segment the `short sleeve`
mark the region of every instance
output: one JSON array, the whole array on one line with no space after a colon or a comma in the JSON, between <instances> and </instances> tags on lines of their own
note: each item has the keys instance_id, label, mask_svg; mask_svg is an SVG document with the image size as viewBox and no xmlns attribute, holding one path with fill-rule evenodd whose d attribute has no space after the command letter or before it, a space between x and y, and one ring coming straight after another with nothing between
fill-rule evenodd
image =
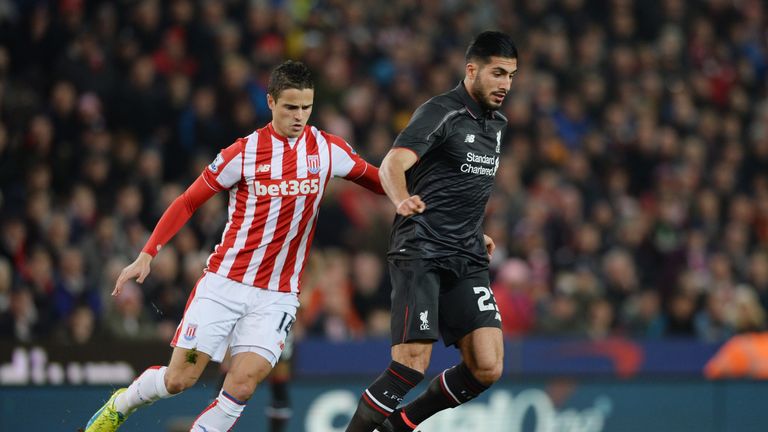
<instances>
[{"instance_id":1,"label":"short sleeve","mask_svg":"<svg viewBox=\"0 0 768 432\"><path fill-rule=\"evenodd\" d=\"M338 137L328 134L326 137L331 147L331 154L332 162L331 164L333 177L341 177L349 180L353 180L363 175L367 167L366 163L354 150L346 141Z\"/></svg>"},{"instance_id":2,"label":"short sleeve","mask_svg":"<svg viewBox=\"0 0 768 432\"><path fill-rule=\"evenodd\" d=\"M433 102L427 102L418 108L414 113L405 129L399 134L394 143L393 147L398 148L405 148L412 151L420 158L441 138L444 136L444 125L451 116L452 113L457 113L457 111L450 111L446 108Z\"/></svg>"},{"instance_id":3,"label":"short sleeve","mask_svg":"<svg viewBox=\"0 0 768 432\"><path fill-rule=\"evenodd\" d=\"M206 183L215 191L221 191L231 188L241 180L243 173L243 151L245 143L245 139L238 139L235 143L224 149L217 155L213 162L206 167L202 175Z\"/></svg>"}]
</instances>

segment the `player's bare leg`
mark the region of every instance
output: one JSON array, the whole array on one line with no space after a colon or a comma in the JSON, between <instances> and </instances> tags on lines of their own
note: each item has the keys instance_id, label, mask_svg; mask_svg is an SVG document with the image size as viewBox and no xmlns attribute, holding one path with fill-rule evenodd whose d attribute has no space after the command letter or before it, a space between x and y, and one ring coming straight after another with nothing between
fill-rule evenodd
<instances>
[{"instance_id":1,"label":"player's bare leg","mask_svg":"<svg viewBox=\"0 0 768 432\"><path fill-rule=\"evenodd\" d=\"M413 341L396 345L391 348L391 354L393 360L419 372L424 373L429 365L431 358L433 341Z\"/></svg>"},{"instance_id":2,"label":"player's bare leg","mask_svg":"<svg viewBox=\"0 0 768 432\"><path fill-rule=\"evenodd\" d=\"M498 328L488 327L484 327L473 331L458 341L457 344L461 352L463 361L467 366L474 377L481 383L486 386L490 386L500 378L503 371L503 364L504 348L502 331Z\"/></svg>"},{"instance_id":3,"label":"player's bare leg","mask_svg":"<svg viewBox=\"0 0 768 432\"><path fill-rule=\"evenodd\" d=\"M142 406L150 404L157 400L169 397L190 387L196 383L205 367L211 359L209 355L195 350L176 347L173 351L171 359L168 366L153 366L144 371L127 389L120 389L116 391L103 407L93 416L86 427L85 432L111 432L116 431L129 415Z\"/></svg>"},{"instance_id":4,"label":"player's bare leg","mask_svg":"<svg viewBox=\"0 0 768 432\"><path fill-rule=\"evenodd\" d=\"M394 412L388 419L382 430L398 432L415 430L416 426L439 411L457 406L473 399L488 388L501 377L503 366L503 338L500 328L484 327L473 331L460 339L457 343L462 355L463 363L444 371L431 382L426 391L410 403Z\"/></svg>"},{"instance_id":5,"label":"player's bare leg","mask_svg":"<svg viewBox=\"0 0 768 432\"><path fill-rule=\"evenodd\" d=\"M422 380L431 358L433 340L428 341L415 341L394 345L392 349L392 362L386 370L364 391L355 413L347 428L347 432L369 432L383 423L386 418L393 412L406 394Z\"/></svg>"},{"instance_id":6,"label":"player's bare leg","mask_svg":"<svg viewBox=\"0 0 768 432\"><path fill-rule=\"evenodd\" d=\"M200 352L194 349L187 349L176 347L173 352L172 357L165 375L165 384L167 389L170 394L176 394L194 385L198 380L211 358L208 354Z\"/></svg>"},{"instance_id":7,"label":"player's bare leg","mask_svg":"<svg viewBox=\"0 0 768 432\"><path fill-rule=\"evenodd\" d=\"M151 403L156 400L177 394L194 385L197 381L210 360L210 356L197 350L174 347L168 367L160 367L154 366L149 368L137 379L131 385L128 390L116 399L115 404L119 412L128 413L142 405Z\"/></svg>"},{"instance_id":8,"label":"player's bare leg","mask_svg":"<svg viewBox=\"0 0 768 432\"><path fill-rule=\"evenodd\" d=\"M253 352L242 352L232 356L232 363L224 381L223 387L216 400L201 413L192 426L191 431L222 432L229 431L238 419L257 386L268 375L272 368L271 363L262 356Z\"/></svg>"}]
</instances>

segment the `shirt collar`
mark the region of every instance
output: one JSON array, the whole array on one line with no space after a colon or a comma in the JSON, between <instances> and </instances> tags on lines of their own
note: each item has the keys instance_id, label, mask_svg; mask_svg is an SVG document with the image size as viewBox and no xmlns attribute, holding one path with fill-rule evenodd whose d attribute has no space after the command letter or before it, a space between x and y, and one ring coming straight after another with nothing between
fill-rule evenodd
<instances>
[{"instance_id":1,"label":"shirt collar","mask_svg":"<svg viewBox=\"0 0 768 432\"><path fill-rule=\"evenodd\" d=\"M495 110L483 110L477 101L470 96L462 80L454 90L458 95L472 117L476 119L484 117L491 118L495 117Z\"/></svg>"},{"instance_id":2,"label":"shirt collar","mask_svg":"<svg viewBox=\"0 0 768 432\"><path fill-rule=\"evenodd\" d=\"M307 123L299 136L295 138L289 138L284 136L277 132L271 121L268 125L268 129L272 136L276 138L293 148L296 142L307 132L309 126Z\"/></svg>"}]
</instances>

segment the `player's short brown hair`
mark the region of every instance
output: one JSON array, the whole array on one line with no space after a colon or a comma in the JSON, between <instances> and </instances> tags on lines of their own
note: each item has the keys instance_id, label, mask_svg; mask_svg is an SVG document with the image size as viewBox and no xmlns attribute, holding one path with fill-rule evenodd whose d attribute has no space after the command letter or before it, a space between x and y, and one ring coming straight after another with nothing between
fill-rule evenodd
<instances>
[{"instance_id":1,"label":"player's short brown hair","mask_svg":"<svg viewBox=\"0 0 768 432\"><path fill-rule=\"evenodd\" d=\"M277 100L282 91L288 89L296 89L300 90L309 89L314 89L314 85L311 72L306 65L298 61L288 60L278 66L272 70L268 86L268 94Z\"/></svg>"}]
</instances>

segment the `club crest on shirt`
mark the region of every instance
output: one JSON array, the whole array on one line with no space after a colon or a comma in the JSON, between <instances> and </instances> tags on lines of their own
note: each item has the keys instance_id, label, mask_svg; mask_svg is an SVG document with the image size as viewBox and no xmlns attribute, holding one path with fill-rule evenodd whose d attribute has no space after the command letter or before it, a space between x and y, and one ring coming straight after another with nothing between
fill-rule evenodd
<instances>
[{"instance_id":1,"label":"club crest on shirt","mask_svg":"<svg viewBox=\"0 0 768 432\"><path fill-rule=\"evenodd\" d=\"M188 341L190 341L196 337L196 334L197 324L188 324L186 330L184 334L184 339Z\"/></svg>"},{"instance_id":2,"label":"club crest on shirt","mask_svg":"<svg viewBox=\"0 0 768 432\"><path fill-rule=\"evenodd\" d=\"M314 174L318 174L320 170L320 160L318 155L307 155L307 169L309 173Z\"/></svg>"}]
</instances>

